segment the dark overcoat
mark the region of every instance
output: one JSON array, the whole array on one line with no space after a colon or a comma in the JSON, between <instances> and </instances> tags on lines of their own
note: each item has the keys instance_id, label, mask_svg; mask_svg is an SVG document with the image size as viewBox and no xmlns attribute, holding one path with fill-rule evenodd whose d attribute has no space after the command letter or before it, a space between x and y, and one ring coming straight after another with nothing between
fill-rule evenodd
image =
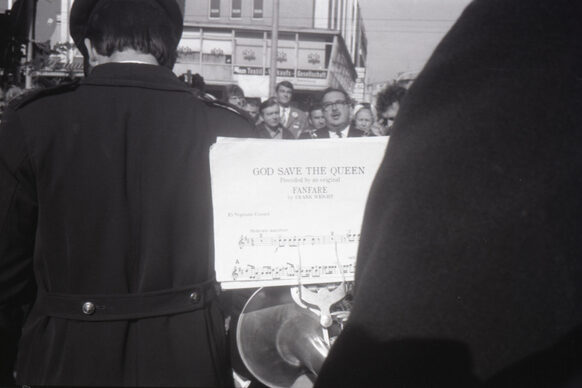
<instances>
[{"instance_id":1,"label":"dark overcoat","mask_svg":"<svg viewBox=\"0 0 582 388\"><path fill-rule=\"evenodd\" d=\"M368 199L357 262L354 306L346 328L332 348L318 381L317 387L469 387L482 384L494 387L582 387L582 44L582 4L578 1L477 0L471 3L435 51L401 105L390 143Z\"/></svg>"},{"instance_id":2,"label":"dark overcoat","mask_svg":"<svg viewBox=\"0 0 582 388\"><path fill-rule=\"evenodd\" d=\"M2 329L6 328L21 304L27 302L31 283L35 281L38 287L36 298L22 331L16 366L18 382L30 385L218 386L231 384L223 318L216 302L210 233L211 215L208 151L214 135L207 127L207 108L166 68L154 65L113 63L97 66L89 76L78 84L50 91L24 102L2 122L0 133L0 302Z\"/></svg>"}]
</instances>

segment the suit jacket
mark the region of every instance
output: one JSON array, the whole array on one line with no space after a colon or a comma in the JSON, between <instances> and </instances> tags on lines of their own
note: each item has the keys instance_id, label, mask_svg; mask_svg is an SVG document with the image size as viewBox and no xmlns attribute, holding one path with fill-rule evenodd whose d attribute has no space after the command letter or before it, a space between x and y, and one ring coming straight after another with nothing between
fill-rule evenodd
<instances>
[{"instance_id":1,"label":"suit jacket","mask_svg":"<svg viewBox=\"0 0 582 388\"><path fill-rule=\"evenodd\" d=\"M213 296L212 280L214 275L210 241L211 211L208 152L215 134L207 128L208 110L170 70L160 66L112 63L98 66L80 84L47 91L26 101L5 117L0 130L0 322L0 330L10 330L11 316L25 303L30 303L30 288L35 281L38 288L37 298L23 327L16 367L19 384L87 386L91 385L218 386L232 385L222 316Z\"/></svg>"},{"instance_id":2,"label":"suit jacket","mask_svg":"<svg viewBox=\"0 0 582 388\"><path fill-rule=\"evenodd\" d=\"M265 123L261 121L256 127L256 133L258 138L272 139L271 138L271 134L267 128ZM282 132L282 139L295 139L295 136L288 130L281 126L279 126L279 130L283 131Z\"/></svg>"},{"instance_id":3,"label":"suit jacket","mask_svg":"<svg viewBox=\"0 0 582 388\"><path fill-rule=\"evenodd\" d=\"M300 134L298 138L299 139L310 139L317 138L317 130L313 128L305 128Z\"/></svg>"},{"instance_id":4,"label":"suit jacket","mask_svg":"<svg viewBox=\"0 0 582 388\"><path fill-rule=\"evenodd\" d=\"M315 131L314 138L326 138L330 138L329 131L331 130L326 127L320 129ZM350 126L347 137L362 137L364 136L364 132L355 128L352 126ZM306 133L305 136L301 137L302 138L313 138L309 133Z\"/></svg>"},{"instance_id":5,"label":"suit jacket","mask_svg":"<svg viewBox=\"0 0 582 388\"><path fill-rule=\"evenodd\" d=\"M440 44L410 90L396 120L388 148L368 198L357 261L354 304L348 324L331 349L316 387L375 386L454 387L573 387L582 385L582 184L582 63L581 28L582 8L578 2L566 1L478 0L471 3Z\"/></svg>"},{"instance_id":6,"label":"suit jacket","mask_svg":"<svg viewBox=\"0 0 582 388\"><path fill-rule=\"evenodd\" d=\"M287 129L293 134L294 138L298 138L300 134L303 129L307 128L308 124L308 118L307 113L300 109L292 105L291 104L289 116L287 122L283 126Z\"/></svg>"}]
</instances>

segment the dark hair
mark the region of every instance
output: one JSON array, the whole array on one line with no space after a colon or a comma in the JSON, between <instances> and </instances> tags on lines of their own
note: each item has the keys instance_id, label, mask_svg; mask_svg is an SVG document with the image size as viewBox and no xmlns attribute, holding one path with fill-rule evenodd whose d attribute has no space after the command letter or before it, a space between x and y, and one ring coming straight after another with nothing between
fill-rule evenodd
<instances>
[{"instance_id":1,"label":"dark hair","mask_svg":"<svg viewBox=\"0 0 582 388\"><path fill-rule=\"evenodd\" d=\"M276 98L272 97L264 101L260 104L259 110L262 115L263 111L263 110L275 105L279 106L279 103Z\"/></svg>"},{"instance_id":2,"label":"dark hair","mask_svg":"<svg viewBox=\"0 0 582 388\"><path fill-rule=\"evenodd\" d=\"M223 101L228 102L228 99L233 96L243 98L245 97L244 92L238 85L232 84L227 84L229 85L225 85L224 90L223 97Z\"/></svg>"},{"instance_id":3,"label":"dark hair","mask_svg":"<svg viewBox=\"0 0 582 388\"><path fill-rule=\"evenodd\" d=\"M280 81L276 86L275 91L277 92L280 86L285 86L283 87L289 88L293 91L292 92L294 91L294 87L292 83L288 81Z\"/></svg>"},{"instance_id":4,"label":"dark hair","mask_svg":"<svg viewBox=\"0 0 582 388\"><path fill-rule=\"evenodd\" d=\"M176 50L178 43L175 38L175 28L169 17L163 17L167 14L155 1L131 0L101 1L92 13L87 24L86 36L91 42L99 55L110 56L117 51L121 52L127 49L133 49L141 53L153 55L160 65L172 68L176 59Z\"/></svg>"},{"instance_id":5,"label":"dark hair","mask_svg":"<svg viewBox=\"0 0 582 388\"><path fill-rule=\"evenodd\" d=\"M191 87L200 91L200 93L205 93L206 89L206 84L203 77L198 73L195 73L192 77L191 83Z\"/></svg>"},{"instance_id":6,"label":"dark hair","mask_svg":"<svg viewBox=\"0 0 582 388\"><path fill-rule=\"evenodd\" d=\"M324 97L329 93L334 92L338 92L343 94L346 100L347 101L351 104L350 105L352 104L352 100L348 94L348 93L343 90L338 88L329 87L323 91L320 96L320 102L322 102Z\"/></svg>"},{"instance_id":7,"label":"dark hair","mask_svg":"<svg viewBox=\"0 0 582 388\"><path fill-rule=\"evenodd\" d=\"M250 99L246 99L246 105L249 105L254 106L258 108L260 105L260 104L257 100L248 98Z\"/></svg>"},{"instance_id":8,"label":"dark hair","mask_svg":"<svg viewBox=\"0 0 582 388\"><path fill-rule=\"evenodd\" d=\"M308 113L311 113L312 111L319 110L323 110L322 104L320 103L312 103L309 107Z\"/></svg>"},{"instance_id":9,"label":"dark hair","mask_svg":"<svg viewBox=\"0 0 582 388\"><path fill-rule=\"evenodd\" d=\"M386 111L390 106L396 102L400 103L404 97L407 91L405 88L396 84L390 84L385 88L377 95L376 104L376 109L379 115Z\"/></svg>"}]
</instances>

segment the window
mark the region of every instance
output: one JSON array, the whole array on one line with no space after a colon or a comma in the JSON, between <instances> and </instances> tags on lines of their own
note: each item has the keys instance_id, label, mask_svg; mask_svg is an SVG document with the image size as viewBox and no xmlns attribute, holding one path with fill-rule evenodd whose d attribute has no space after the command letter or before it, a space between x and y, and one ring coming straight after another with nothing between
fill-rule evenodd
<instances>
[{"instance_id":1,"label":"window","mask_svg":"<svg viewBox=\"0 0 582 388\"><path fill-rule=\"evenodd\" d=\"M232 0L231 7L231 18L236 19L240 19L242 14L241 5L242 0Z\"/></svg>"},{"instance_id":2,"label":"window","mask_svg":"<svg viewBox=\"0 0 582 388\"><path fill-rule=\"evenodd\" d=\"M263 0L253 0L253 18L256 19L262 19L263 17Z\"/></svg>"},{"instance_id":3,"label":"window","mask_svg":"<svg viewBox=\"0 0 582 388\"><path fill-rule=\"evenodd\" d=\"M220 0L210 0L210 18L220 18Z\"/></svg>"}]
</instances>

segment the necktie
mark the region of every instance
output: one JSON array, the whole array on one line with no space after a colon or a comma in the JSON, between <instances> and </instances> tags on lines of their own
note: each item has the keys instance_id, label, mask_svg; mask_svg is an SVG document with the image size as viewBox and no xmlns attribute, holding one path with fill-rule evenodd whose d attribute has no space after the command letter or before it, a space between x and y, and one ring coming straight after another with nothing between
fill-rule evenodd
<instances>
[{"instance_id":1,"label":"necktie","mask_svg":"<svg viewBox=\"0 0 582 388\"><path fill-rule=\"evenodd\" d=\"M339 138L342 138L343 137L342 132L341 130L337 130L336 133Z\"/></svg>"},{"instance_id":2,"label":"necktie","mask_svg":"<svg viewBox=\"0 0 582 388\"><path fill-rule=\"evenodd\" d=\"M288 114L287 113L289 108L287 107L283 107L281 110L281 124L286 127L287 121Z\"/></svg>"}]
</instances>

